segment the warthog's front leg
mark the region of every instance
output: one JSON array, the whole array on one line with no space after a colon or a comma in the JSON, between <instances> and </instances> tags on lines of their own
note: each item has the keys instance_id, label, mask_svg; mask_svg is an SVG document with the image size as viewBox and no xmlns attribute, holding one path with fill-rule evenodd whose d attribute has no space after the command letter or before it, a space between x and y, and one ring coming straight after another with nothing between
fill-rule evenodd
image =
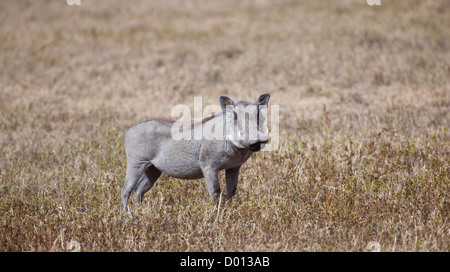
<instances>
[{"instance_id":1,"label":"warthog's front leg","mask_svg":"<svg viewBox=\"0 0 450 272\"><path fill-rule=\"evenodd\" d=\"M202 170L204 175L207 188L212 201L216 202L216 204L219 200L221 191L220 189L220 185L218 175L218 170L212 167L203 167Z\"/></svg>"},{"instance_id":2,"label":"warthog's front leg","mask_svg":"<svg viewBox=\"0 0 450 272\"><path fill-rule=\"evenodd\" d=\"M227 169L226 172L226 177L227 195L227 199L229 200L235 195L238 182L238 181L240 166L239 167Z\"/></svg>"}]
</instances>

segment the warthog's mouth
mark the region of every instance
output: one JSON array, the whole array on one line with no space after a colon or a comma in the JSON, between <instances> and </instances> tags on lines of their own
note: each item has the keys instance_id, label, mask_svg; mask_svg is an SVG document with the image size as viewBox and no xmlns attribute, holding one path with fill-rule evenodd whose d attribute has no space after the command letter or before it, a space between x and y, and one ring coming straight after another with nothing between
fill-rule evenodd
<instances>
[{"instance_id":1,"label":"warthog's mouth","mask_svg":"<svg viewBox=\"0 0 450 272\"><path fill-rule=\"evenodd\" d=\"M254 152L256 152L261 150L263 145L267 143L269 141L263 141L261 142L257 142L250 145L249 145L248 149Z\"/></svg>"}]
</instances>

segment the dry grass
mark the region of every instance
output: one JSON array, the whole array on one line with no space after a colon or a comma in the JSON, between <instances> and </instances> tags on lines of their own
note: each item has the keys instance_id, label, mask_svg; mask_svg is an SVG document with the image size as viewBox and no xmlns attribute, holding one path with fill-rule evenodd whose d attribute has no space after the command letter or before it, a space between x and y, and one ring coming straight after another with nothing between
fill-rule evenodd
<instances>
[{"instance_id":1,"label":"dry grass","mask_svg":"<svg viewBox=\"0 0 450 272\"><path fill-rule=\"evenodd\" d=\"M449 1L383 1L380 7L369 7L364 0L320 1L83 1L81 7L70 7L63 1L21 1L0 2L0 251L64 251L70 240L79 242L83 251L365 251L368 241L379 242L383 251L448 251L450 243L449 209L450 159L449 133L450 87L450 32ZM120 215L120 189L124 181L126 163L123 146L123 138L127 128L138 122L157 117L169 117L172 106L182 103L192 106L194 96L203 96L204 105L217 102L218 96L224 94L234 98L253 99L265 91L272 94L271 103L281 105L281 145L278 151L259 153L244 165L234 202L216 207L210 202L203 180L185 181L163 176L146 196L142 205L131 205L132 214Z\"/></svg>"}]
</instances>

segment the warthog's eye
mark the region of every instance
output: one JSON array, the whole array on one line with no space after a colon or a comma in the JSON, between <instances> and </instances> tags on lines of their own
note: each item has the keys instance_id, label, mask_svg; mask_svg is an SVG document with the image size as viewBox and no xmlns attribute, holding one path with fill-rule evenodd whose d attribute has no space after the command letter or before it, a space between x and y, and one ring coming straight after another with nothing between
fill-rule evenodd
<instances>
[{"instance_id":1,"label":"warthog's eye","mask_svg":"<svg viewBox=\"0 0 450 272\"><path fill-rule=\"evenodd\" d=\"M260 110L258 107L257 114L257 123L259 128L259 126L260 122L259 124L260 118Z\"/></svg>"},{"instance_id":2,"label":"warthog's eye","mask_svg":"<svg viewBox=\"0 0 450 272\"><path fill-rule=\"evenodd\" d=\"M261 121L261 111L258 107L257 114L257 125L258 129L260 129L262 124ZM263 116L262 118L264 118Z\"/></svg>"}]
</instances>

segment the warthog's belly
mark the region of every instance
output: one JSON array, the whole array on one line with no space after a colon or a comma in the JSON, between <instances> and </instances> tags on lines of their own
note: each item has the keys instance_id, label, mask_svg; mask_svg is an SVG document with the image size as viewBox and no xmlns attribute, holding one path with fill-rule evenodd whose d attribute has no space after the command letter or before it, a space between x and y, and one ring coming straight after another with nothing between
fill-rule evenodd
<instances>
[{"instance_id":1,"label":"warthog's belly","mask_svg":"<svg viewBox=\"0 0 450 272\"><path fill-rule=\"evenodd\" d=\"M173 177L181 179L196 179L203 178L203 174L201 170L200 171L182 172L174 171L168 170L170 171L163 171L161 172L165 173L170 176Z\"/></svg>"},{"instance_id":2,"label":"warthog's belly","mask_svg":"<svg viewBox=\"0 0 450 272\"><path fill-rule=\"evenodd\" d=\"M200 167L195 164L180 163L176 160L155 160L151 162L158 170L168 175L176 178L185 179L194 179L203 178L203 173Z\"/></svg>"}]
</instances>

